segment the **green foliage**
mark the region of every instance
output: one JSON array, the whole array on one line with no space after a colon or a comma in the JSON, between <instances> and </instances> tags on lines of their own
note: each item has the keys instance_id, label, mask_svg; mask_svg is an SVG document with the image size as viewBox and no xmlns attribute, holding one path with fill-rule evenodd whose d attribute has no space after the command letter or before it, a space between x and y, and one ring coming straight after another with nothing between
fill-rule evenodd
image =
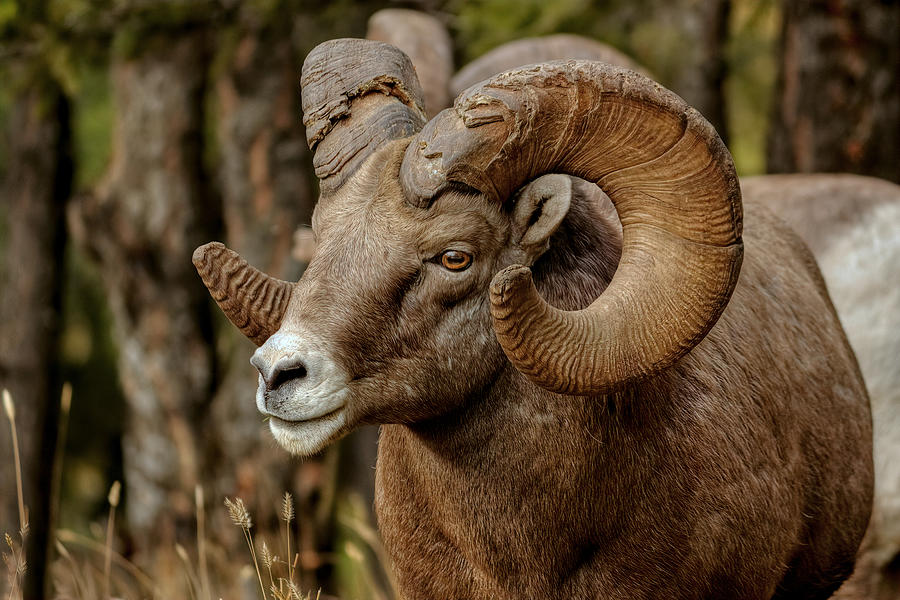
<instances>
[{"instance_id":1,"label":"green foliage","mask_svg":"<svg viewBox=\"0 0 900 600\"><path fill-rule=\"evenodd\" d=\"M1 34L14 24L19 13L17 1L13 0L0 0L0 34Z\"/></svg>"},{"instance_id":2,"label":"green foliage","mask_svg":"<svg viewBox=\"0 0 900 600\"><path fill-rule=\"evenodd\" d=\"M40 45L40 52L44 62L51 75L55 79L66 94L70 96L74 95L78 92L79 82L77 71L73 56L75 48L70 44L59 39L50 31L45 29L39 41Z\"/></svg>"},{"instance_id":3,"label":"green foliage","mask_svg":"<svg viewBox=\"0 0 900 600\"><path fill-rule=\"evenodd\" d=\"M82 62L77 71L77 76L81 84L72 100L73 110L73 140L76 166L75 181L76 189L83 189L97 182L104 171L111 155L111 134L113 123L113 115L110 84L105 66Z\"/></svg>"},{"instance_id":4,"label":"green foliage","mask_svg":"<svg viewBox=\"0 0 900 600\"><path fill-rule=\"evenodd\" d=\"M112 9L111 3L106 0L46 0L46 9L47 21L60 29L85 29L97 26Z\"/></svg>"},{"instance_id":5,"label":"green foliage","mask_svg":"<svg viewBox=\"0 0 900 600\"><path fill-rule=\"evenodd\" d=\"M729 69L726 82L727 118L731 139L730 148L740 175L744 176L765 173L765 153L772 101L777 71L777 46L780 29L780 10L777 0L734 0L732 7L731 34L726 50Z\"/></svg>"},{"instance_id":6,"label":"green foliage","mask_svg":"<svg viewBox=\"0 0 900 600\"><path fill-rule=\"evenodd\" d=\"M558 0L554 2L547 2L543 0L453 0L449 6L450 11L456 14L455 26L458 32L458 43L462 48L465 61L470 60L505 42L524 37L544 35L560 31L564 23L584 16L590 6L589 0Z\"/></svg>"}]
</instances>

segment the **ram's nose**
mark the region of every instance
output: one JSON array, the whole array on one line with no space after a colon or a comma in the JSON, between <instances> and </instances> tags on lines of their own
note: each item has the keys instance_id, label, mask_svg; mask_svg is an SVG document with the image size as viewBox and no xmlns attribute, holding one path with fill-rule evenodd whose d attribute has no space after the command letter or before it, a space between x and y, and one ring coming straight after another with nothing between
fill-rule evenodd
<instances>
[{"instance_id":1,"label":"ram's nose","mask_svg":"<svg viewBox=\"0 0 900 600\"><path fill-rule=\"evenodd\" d=\"M330 411L343 402L343 396L337 393L346 387L350 379L349 375L336 361L327 341L307 331L293 332L278 331L256 350L250 361L260 374L260 380L256 395L257 407L262 413L289 421L307 420L318 417Z\"/></svg>"},{"instance_id":2,"label":"ram's nose","mask_svg":"<svg viewBox=\"0 0 900 600\"><path fill-rule=\"evenodd\" d=\"M265 387L266 391L273 391L290 381L306 379L309 374L306 360L301 352L295 352L285 356L273 357L271 352L265 352L261 346L251 358L250 362L259 372Z\"/></svg>"}]
</instances>

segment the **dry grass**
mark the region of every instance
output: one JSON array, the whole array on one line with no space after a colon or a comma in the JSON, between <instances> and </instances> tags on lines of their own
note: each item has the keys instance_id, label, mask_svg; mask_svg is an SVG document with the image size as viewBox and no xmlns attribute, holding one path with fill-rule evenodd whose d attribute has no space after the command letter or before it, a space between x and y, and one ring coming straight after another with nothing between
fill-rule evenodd
<instances>
[{"instance_id":1,"label":"dry grass","mask_svg":"<svg viewBox=\"0 0 900 600\"><path fill-rule=\"evenodd\" d=\"M11 395L7 389L2 389L2 398L4 411L10 423L13 450L19 517L19 542L15 541L8 533L4 534L5 542L10 551L1 553L6 566L9 584L8 595L9 600L23 596L22 586L27 566L25 555L25 549L28 533L28 513L24 500L22 482L22 473L15 416L15 406Z\"/></svg>"},{"instance_id":2,"label":"dry grass","mask_svg":"<svg viewBox=\"0 0 900 600\"><path fill-rule=\"evenodd\" d=\"M342 554L308 556L295 537L295 506L291 493L285 492L278 502L279 527L277 533L280 540L254 539L252 515L241 498L225 498L225 508L231 521L242 532L250 559L250 566L238 557L229 557L224 549L211 543L207 536L208 523L202 487L195 488L196 538L190 548L179 544L158 551L171 554L178 559L171 561L181 572L148 573L116 550L115 526L122 485L116 480L107 494L108 514L105 526L95 525L91 536L64 529L55 529L55 549L58 556L51 567L54 597L67 600L121 599L125 600L166 599L173 597L188 597L192 600L243 599L258 597L262 600L325 600L320 591L301 591L298 565L344 560L354 564L355 589L366 593L351 592L351 597L384 600L394 597L392 581L382 582L373 563L386 561L379 537L367 520L365 508L361 501L346 503L338 523L351 535L342 545ZM23 495L14 402L8 391L3 390L3 406L11 428L17 480L17 494L20 519L18 537L5 533L3 557L7 572L5 593L0 585L0 599L23 600L22 584L26 570L25 549L28 539L28 512ZM58 511L58 483L63 455L58 452L53 471L54 504L48 517L53 525ZM65 385L61 401L62 415L59 438L64 440L71 399L71 388ZM182 593L173 595L172 579L183 578ZM278 547L284 551L283 558L278 555ZM246 586L255 577L253 587ZM218 568L210 568L214 561Z\"/></svg>"},{"instance_id":3,"label":"dry grass","mask_svg":"<svg viewBox=\"0 0 900 600\"><path fill-rule=\"evenodd\" d=\"M257 553L251 532L252 524L251 518L241 498L230 499L226 498L224 502L232 522L242 530L247 544L256 574L262 598L266 600L312 600L311 592L302 594L297 583L294 579L294 567L300 559L299 553L292 556L290 551L291 543L290 523L293 519L294 509L292 497L286 491L281 504L281 519L286 525L282 531L283 543L287 551L283 560L273 554L267 543L263 539ZM260 566L260 560L267 576L263 576ZM316 600L320 599L321 589L316 594Z\"/></svg>"}]
</instances>

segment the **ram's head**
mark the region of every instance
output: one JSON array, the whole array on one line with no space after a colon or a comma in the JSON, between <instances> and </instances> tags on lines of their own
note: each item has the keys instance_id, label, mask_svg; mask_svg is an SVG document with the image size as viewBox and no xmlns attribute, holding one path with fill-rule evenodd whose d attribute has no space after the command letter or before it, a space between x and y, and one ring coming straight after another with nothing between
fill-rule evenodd
<instances>
[{"instance_id":1,"label":"ram's head","mask_svg":"<svg viewBox=\"0 0 900 600\"><path fill-rule=\"evenodd\" d=\"M601 394L668 367L697 343L717 320L735 285L742 257L740 193L730 156L709 124L678 97L636 73L600 63L571 61L531 66L497 76L462 93L453 106L425 124L420 87L408 58L395 48L378 42L344 39L321 44L307 57L302 75L304 119L322 193L312 221L319 246L306 272L297 284L275 280L255 270L219 243L198 248L193 259L207 287L231 321L260 346L251 361L260 372L257 404L281 445L298 454L314 453L361 423L416 423L453 411L495 384L510 363L535 384L553 392L582 395ZM578 265L563 265L572 239L562 234L568 219L589 214L567 177L547 174L569 174L594 182L610 195L622 224L622 258L606 290L583 310L564 311L546 304L539 291L555 273Z\"/></svg>"}]
</instances>

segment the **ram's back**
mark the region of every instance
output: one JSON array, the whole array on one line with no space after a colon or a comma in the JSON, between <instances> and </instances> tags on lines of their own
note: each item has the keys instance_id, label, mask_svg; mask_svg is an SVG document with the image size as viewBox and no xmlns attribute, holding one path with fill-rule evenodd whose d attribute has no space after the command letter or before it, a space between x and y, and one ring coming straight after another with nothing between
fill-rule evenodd
<instances>
[{"instance_id":1,"label":"ram's back","mask_svg":"<svg viewBox=\"0 0 900 600\"><path fill-rule=\"evenodd\" d=\"M900 556L900 456L900 319L900 186L878 179L853 175L774 175L748 178L742 181L744 195L749 201L763 203L796 230L812 250L819 264L839 316L858 359L872 401L875 447L875 498L871 525L865 541L858 571L846 597L893 597L897 592L895 583L889 596L876 596L875 588L883 587L881 572Z\"/></svg>"}]
</instances>

